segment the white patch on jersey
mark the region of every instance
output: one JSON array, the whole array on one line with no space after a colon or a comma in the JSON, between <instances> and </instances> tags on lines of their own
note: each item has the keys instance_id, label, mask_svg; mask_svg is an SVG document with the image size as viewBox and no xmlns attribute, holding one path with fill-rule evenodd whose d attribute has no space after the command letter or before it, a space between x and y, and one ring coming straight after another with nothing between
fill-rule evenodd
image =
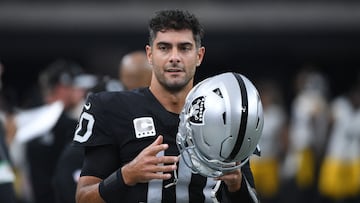
<instances>
[{"instance_id":1,"label":"white patch on jersey","mask_svg":"<svg viewBox=\"0 0 360 203\"><path fill-rule=\"evenodd\" d=\"M136 138L140 138L152 136L155 136L156 134L154 123L152 117L140 117L142 118L137 118L133 120L133 122L135 130Z\"/></svg>"}]
</instances>

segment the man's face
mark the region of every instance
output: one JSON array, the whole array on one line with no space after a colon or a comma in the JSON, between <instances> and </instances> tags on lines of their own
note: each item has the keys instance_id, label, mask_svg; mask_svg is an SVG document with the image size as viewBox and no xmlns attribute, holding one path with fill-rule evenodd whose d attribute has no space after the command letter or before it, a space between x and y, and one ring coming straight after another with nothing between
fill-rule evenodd
<instances>
[{"instance_id":1,"label":"man's face","mask_svg":"<svg viewBox=\"0 0 360 203\"><path fill-rule=\"evenodd\" d=\"M149 62L153 67L153 79L166 89L170 91L179 91L191 82L192 82L197 66L199 66L203 58L205 51L204 47L198 48L196 47L194 38L191 30L167 30L163 32L158 32L156 37L153 42L153 47L147 46L146 49Z\"/></svg>"}]
</instances>

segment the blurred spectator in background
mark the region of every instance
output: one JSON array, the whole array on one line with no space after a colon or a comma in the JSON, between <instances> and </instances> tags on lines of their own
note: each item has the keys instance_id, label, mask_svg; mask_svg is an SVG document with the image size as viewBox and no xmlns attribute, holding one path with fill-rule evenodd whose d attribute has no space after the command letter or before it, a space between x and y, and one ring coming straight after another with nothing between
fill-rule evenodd
<instances>
[{"instance_id":1,"label":"blurred spectator in background","mask_svg":"<svg viewBox=\"0 0 360 203\"><path fill-rule=\"evenodd\" d=\"M285 145L287 129L287 115L285 111L284 104L283 95L281 90L275 81L268 79L262 79L256 83L261 97L264 113L264 124L262 137L260 139L259 144L261 151L261 156L252 156L250 162L251 160L252 169L254 177L256 188L260 196L261 202L266 203L275 203L279 202L278 197L280 186L280 175L279 175L282 157L285 149Z\"/></svg>"},{"instance_id":2,"label":"blurred spectator in background","mask_svg":"<svg viewBox=\"0 0 360 203\"><path fill-rule=\"evenodd\" d=\"M351 203L360 202L360 75L358 75L357 81L354 82L348 92L335 98L331 104L331 112L332 124L327 147L325 157L320 170L319 190L323 198L321 202L326 203L335 203L340 202Z\"/></svg>"},{"instance_id":3,"label":"blurred spectator in background","mask_svg":"<svg viewBox=\"0 0 360 203\"><path fill-rule=\"evenodd\" d=\"M14 187L15 177L8 153L8 148L5 142L5 135L6 131L3 127L3 123L0 123L0 202L9 203L15 203L16 199Z\"/></svg>"},{"instance_id":4,"label":"blurred spectator in background","mask_svg":"<svg viewBox=\"0 0 360 203\"><path fill-rule=\"evenodd\" d=\"M3 138L5 142L6 145L9 145L13 138L15 134L16 128L14 117L15 109L15 107L9 103L9 102L5 97L3 93L2 84L2 77L4 70L5 72L5 68L3 65L0 60L0 122L4 129L4 133L5 133Z\"/></svg>"},{"instance_id":5,"label":"blurred spectator in background","mask_svg":"<svg viewBox=\"0 0 360 203\"><path fill-rule=\"evenodd\" d=\"M53 114L43 115L44 116L58 116L53 126L49 127L48 131L42 133L42 135L29 141L26 145L26 157L29 164L31 185L33 190L34 198L34 203L44 203L55 202L54 195L52 188L52 178L56 164L61 152L65 146L71 139L77 120L70 117L68 111L77 106L77 102L82 102L74 99L74 85L75 77L83 73L81 67L77 64L75 62L63 60L57 60L45 69L41 74L39 78L40 86L45 104L51 105L57 102L63 105L63 110L57 115Z\"/></svg>"},{"instance_id":6,"label":"blurred spectator in background","mask_svg":"<svg viewBox=\"0 0 360 203\"><path fill-rule=\"evenodd\" d=\"M130 90L141 87L145 87L149 85L151 80L152 72L151 67L147 60L146 53L143 51L134 51L125 55L122 59L119 66L119 79L122 83L123 84L125 89Z\"/></svg>"},{"instance_id":7,"label":"blurred spectator in background","mask_svg":"<svg viewBox=\"0 0 360 203\"><path fill-rule=\"evenodd\" d=\"M71 111L80 103L82 102L82 98L77 95L79 90L79 77L84 75L83 69L75 62L69 60L59 59L50 64L39 76L39 85L43 101L43 105L38 107L17 112L16 119L17 129L14 141L11 146L12 155L17 161L17 167L24 171L22 174L24 187L30 186L31 192L31 196L25 198L27 202L43 203L55 202L52 186L52 179L57 161L62 151L66 144L71 142L77 122L78 121L70 116Z\"/></svg>"},{"instance_id":8,"label":"blurred spectator in background","mask_svg":"<svg viewBox=\"0 0 360 203\"><path fill-rule=\"evenodd\" d=\"M296 94L291 105L289 133L289 139L287 155L284 164L283 173L288 183L287 189L293 188L293 191L296 191L296 195L291 195L294 199L289 200L289 202L313 202L317 195L315 191L317 183L316 184L318 169L318 165L321 161L323 152L323 147L325 143L328 126L329 115L328 110L328 82L326 78L323 74L312 67L304 67L297 75L295 80L296 90Z\"/></svg>"},{"instance_id":9,"label":"blurred spectator in background","mask_svg":"<svg viewBox=\"0 0 360 203\"><path fill-rule=\"evenodd\" d=\"M87 93L91 89L97 84L98 80L98 78L92 74L84 73L78 72L80 73L76 73L74 78L73 79L72 89L71 98L71 102L69 103L73 105L69 107L68 113L69 111L69 116L77 120L79 117L83 107Z\"/></svg>"},{"instance_id":10,"label":"blurred spectator in background","mask_svg":"<svg viewBox=\"0 0 360 203\"><path fill-rule=\"evenodd\" d=\"M15 177L11 161L8 152L8 139L10 136L6 133L11 133L11 130L6 126L10 127L9 122L12 121L8 119L12 119L11 114L6 106L6 102L4 100L1 89L2 89L2 84L1 80L4 67L0 61L0 97L1 95L0 102L0 202L5 203L16 203L16 197L14 187Z\"/></svg>"},{"instance_id":11,"label":"blurred spectator in background","mask_svg":"<svg viewBox=\"0 0 360 203\"><path fill-rule=\"evenodd\" d=\"M87 91L87 94L91 94L103 91L116 91L129 90L149 86L152 72L147 60L146 53L143 51L135 51L127 54L122 58L119 67L119 80L121 81L116 82L108 77L104 77L98 81L97 85ZM54 178L54 188L56 195L56 203L75 203L75 195L77 182L81 171L84 154L82 147L75 147L70 144L68 144L62 153L58 162Z\"/></svg>"},{"instance_id":12,"label":"blurred spectator in background","mask_svg":"<svg viewBox=\"0 0 360 203\"><path fill-rule=\"evenodd\" d=\"M56 165L56 166L53 178L53 187L55 194L55 199L54 203L75 203L75 194L77 182L80 175L81 169L83 162L84 150L80 147L74 147L71 142L67 143L62 152ZM86 100L87 95L103 91L117 91L122 89L116 89L120 87L118 82L113 80L108 77L103 77L102 79L98 80L96 85L85 92L87 93L83 95L83 100ZM86 105L83 103L80 110Z\"/></svg>"}]
</instances>

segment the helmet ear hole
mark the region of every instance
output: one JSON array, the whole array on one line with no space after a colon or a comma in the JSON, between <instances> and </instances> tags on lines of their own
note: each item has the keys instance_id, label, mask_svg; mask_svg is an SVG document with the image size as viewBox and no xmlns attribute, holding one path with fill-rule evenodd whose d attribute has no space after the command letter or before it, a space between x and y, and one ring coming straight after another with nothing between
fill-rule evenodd
<instances>
[{"instance_id":1,"label":"helmet ear hole","mask_svg":"<svg viewBox=\"0 0 360 203\"><path fill-rule=\"evenodd\" d=\"M222 115L223 119L223 122L225 126L226 124L226 113L225 111Z\"/></svg>"},{"instance_id":2,"label":"helmet ear hole","mask_svg":"<svg viewBox=\"0 0 360 203\"><path fill-rule=\"evenodd\" d=\"M257 121L255 129L258 130L259 128L260 119L261 118L257 117Z\"/></svg>"}]
</instances>

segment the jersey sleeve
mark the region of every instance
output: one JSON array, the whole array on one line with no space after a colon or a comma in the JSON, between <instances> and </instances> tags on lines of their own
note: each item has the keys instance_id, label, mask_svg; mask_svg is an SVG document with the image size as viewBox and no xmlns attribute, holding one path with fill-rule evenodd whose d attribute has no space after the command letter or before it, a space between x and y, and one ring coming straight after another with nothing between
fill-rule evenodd
<instances>
[{"instance_id":1,"label":"jersey sleeve","mask_svg":"<svg viewBox=\"0 0 360 203\"><path fill-rule=\"evenodd\" d=\"M91 94L87 99L85 103L81 114L79 118L77 126L75 131L73 140L75 145L86 146L98 146L112 144L114 143L113 139L114 139L111 135L110 129L111 129L109 125L112 124L108 120L107 116L108 106L102 100L102 98L106 92L103 93Z\"/></svg>"}]
</instances>

